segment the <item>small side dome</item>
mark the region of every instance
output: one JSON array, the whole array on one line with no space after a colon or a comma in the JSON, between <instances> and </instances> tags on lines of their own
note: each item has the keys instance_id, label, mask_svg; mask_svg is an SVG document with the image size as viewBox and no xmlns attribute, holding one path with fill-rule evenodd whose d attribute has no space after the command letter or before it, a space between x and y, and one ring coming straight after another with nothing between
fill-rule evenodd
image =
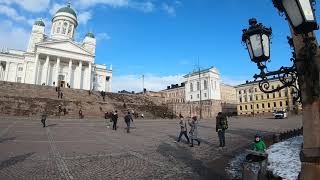
<instances>
[{"instance_id":1,"label":"small side dome","mask_svg":"<svg viewBox=\"0 0 320 180\"><path fill-rule=\"evenodd\" d=\"M40 19L40 20L35 21L34 25L42 26L45 27L45 26L44 22Z\"/></svg>"},{"instance_id":2,"label":"small side dome","mask_svg":"<svg viewBox=\"0 0 320 180\"><path fill-rule=\"evenodd\" d=\"M86 37L95 38L94 34L92 32L88 32L86 35Z\"/></svg>"},{"instance_id":3,"label":"small side dome","mask_svg":"<svg viewBox=\"0 0 320 180\"><path fill-rule=\"evenodd\" d=\"M70 4L69 4L65 7L63 7L59 9L56 13L56 14L60 12L68 13L73 15L77 18L76 12L71 8Z\"/></svg>"}]
</instances>

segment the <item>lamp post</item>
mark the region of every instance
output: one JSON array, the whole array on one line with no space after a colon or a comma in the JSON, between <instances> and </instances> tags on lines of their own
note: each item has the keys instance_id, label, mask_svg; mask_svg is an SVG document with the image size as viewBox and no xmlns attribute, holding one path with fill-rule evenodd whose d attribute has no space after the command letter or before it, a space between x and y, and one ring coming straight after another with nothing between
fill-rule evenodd
<instances>
[{"instance_id":1,"label":"lamp post","mask_svg":"<svg viewBox=\"0 0 320 180\"><path fill-rule=\"evenodd\" d=\"M304 141L303 148L300 154L300 158L302 163L300 178L305 180L310 179L317 179L320 175L320 99L320 57L317 42L313 31L318 29L313 7L314 7L315 0L273 0L274 6L278 9L280 13L285 15L291 30L292 38L288 38L290 46L294 49L293 56L291 60L294 64L290 67L282 67L276 71L265 71L267 62L270 56L266 50L270 50L270 42L271 28L266 28L261 24L257 24L256 19L251 19L249 29L243 30L242 40L247 46L251 60L257 64L261 74L254 75L255 80L259 79L259 87L262 92L269 93L277 91L287 87L292 87L294 91L293 100L301 102L303 107L303 135ZM274 75L278 76L283 85L273 90L269 90L269 77ZM299 88L295 83L298 79Z\"/></svg>"},{"instance_id":2,"label":"lamp post","mask_svg":"<svg viewBox=\"0 0 320 180\"><path fill-rule=\"evenodd\" d=\"M318 45L313 31L318 29L316 18L314 12L314 8L315 0L273 0L274 6L278 9L280 13L285 15L289 22L291 29L293 39L292 40L292 45L294 48L296 55L296 61L299 78L299 85L301 89L303 112L303 131L304 141L303 148L300 154L301 164L301 173L300 175L301 179L316 179L320 177L320 120L320 63L320 58L318 52Z\"/></svg>"}]
</instances>

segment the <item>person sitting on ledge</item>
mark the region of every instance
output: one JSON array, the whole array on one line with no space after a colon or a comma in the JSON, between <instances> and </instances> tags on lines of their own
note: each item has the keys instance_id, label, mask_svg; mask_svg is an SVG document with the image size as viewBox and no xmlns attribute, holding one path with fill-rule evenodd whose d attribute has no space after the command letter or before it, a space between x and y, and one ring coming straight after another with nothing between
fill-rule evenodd
<instances>
[{"instance_id":1,"label":"person sitting on ledge","mask_svg":"<svg viewBox=\"0 0 320 180\"><path fill-rule=\"evenodd\" d=\"M266 146L264 142L261 138L260 135L256 134L258 135L255 135L255 139L253 147L252 151L253 150L259 152L265 152L266 148Z\"/></svg>"}]
</instances>

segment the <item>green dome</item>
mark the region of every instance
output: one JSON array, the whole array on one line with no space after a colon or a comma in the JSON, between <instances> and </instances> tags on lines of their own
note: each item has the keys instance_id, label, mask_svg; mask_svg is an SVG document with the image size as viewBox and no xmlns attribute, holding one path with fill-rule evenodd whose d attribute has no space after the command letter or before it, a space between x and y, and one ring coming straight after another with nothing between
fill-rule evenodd
<instances>
[{"instance_id":1,"label":"green dome","mask_svg":"<svg viewBox=\"0 0 320 180\"><path fill-rule=\"evenodd\" d=\"M86 35L86 37L95 38L94 34L92 32L88 32Z\"/></svg>"},{"instance_id":2,"label":"green dome","mask_svg":"<svg viewBox=\"0 0 320 180\"><path fill-rule=\"evenodd\" d=\"M39 20L35 21L34 25L43 26L44 28L45 25L43 21L42 20Z\"/></svg>"},{"instance_id":3,"label":"green dome","mask_svg":"<svg viewBox=\"0 0 320 180\"><path fill-rule=\"evenodd\" d=\"M71 5L66 5L68 6L59 9L56 13L63 12L71 14L75 16L76 17L77 17L76 12L69 6Z\"/></svg>"}]
</instances>

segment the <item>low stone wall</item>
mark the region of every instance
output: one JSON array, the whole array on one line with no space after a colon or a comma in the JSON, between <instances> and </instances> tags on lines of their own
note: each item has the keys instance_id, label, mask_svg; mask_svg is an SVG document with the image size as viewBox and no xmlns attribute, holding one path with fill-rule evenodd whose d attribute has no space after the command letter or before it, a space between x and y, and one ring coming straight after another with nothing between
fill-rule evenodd
<instances>
[{"instance_id":1,"label":"low stone wall","mask_svg":"<svg viewBox=\"0 0 320 180\"><path fill-rule=\"evenodd\" d=\"M193 103L183 103L169 104L167 105L170 112L171 111L174 115L179 116L180 112L182 116L186 117L190 117L196 115L199 117L200 113L200 104L197 102ZM218 101L212 100L214 101L204 101L201 107L202 109L202 117L205 119L215 119L215 118L217 115L217 113L222 111L221 102L222 101Z\"/></svg>"}]
</instances>

